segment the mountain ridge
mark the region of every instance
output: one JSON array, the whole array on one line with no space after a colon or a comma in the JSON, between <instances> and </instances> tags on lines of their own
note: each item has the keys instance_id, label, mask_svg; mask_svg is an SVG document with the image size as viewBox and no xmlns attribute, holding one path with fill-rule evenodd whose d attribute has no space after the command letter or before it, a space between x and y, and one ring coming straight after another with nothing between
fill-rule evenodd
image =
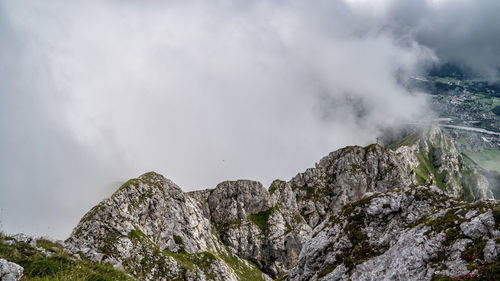
<instances>
[{"instance_id":1,"label":"mountain ridge","mask_svg":"<svg viewBox=\"0 0 500 281\"><path fill-rule=\"evenodd\" d=\"M388 147L374 144L365 147L349 146L330 153L319 161L315 166L298 174L288 181L276 180L266 189L260 182L248 180L224 181L212 189L185 192L170 180L154 172L148 172L123 184L114 194L91 209L80 221L63 245L71 253L98 263L111 264L115 268L124 271L141 280L271 280L279 277L291 280L309 280L312 275L301 275L296 267L307 254L302 250L313 241L328 220L354 202L377 198L391 192L402 192L399 197L404 198L407 191L426 189L436 198L461 197L470 201L489 199L493 196L479 175L465 166L452 142L435 126L415 133ZM327 276L316 273L315 278ZM398 230L403 236L404 230Z\"/></svg>"}]
</instances>

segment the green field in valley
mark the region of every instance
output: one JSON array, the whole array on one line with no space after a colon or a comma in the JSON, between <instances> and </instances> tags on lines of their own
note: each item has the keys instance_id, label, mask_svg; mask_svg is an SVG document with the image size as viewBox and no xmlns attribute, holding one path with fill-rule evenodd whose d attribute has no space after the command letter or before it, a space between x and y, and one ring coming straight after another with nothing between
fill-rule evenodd
<instances>
[{"instance_id":1,"label":"green field in valley","mask_svg":"<svg viewBox=\"0 0 500 281\"><path fill-rule=\"evenodd\" d=\"M479 152L462 152L471 159L479 166L487 170L494 171L500 173L500 150L483 150Z\"/></svg>"}]
</instances>

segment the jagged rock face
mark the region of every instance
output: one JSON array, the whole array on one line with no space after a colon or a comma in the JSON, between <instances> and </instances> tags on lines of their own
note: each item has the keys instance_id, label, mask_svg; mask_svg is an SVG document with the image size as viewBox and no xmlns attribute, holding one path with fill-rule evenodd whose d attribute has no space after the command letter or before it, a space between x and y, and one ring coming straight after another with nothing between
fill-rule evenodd
<instances>
[{"instance_id":1,"label":"jagged rock face","mask_svg":"<svg viewBox=\"0 0 500 281\"><path fill-rule=\"evenodd\" d=\"M198 202L183 193L181 189L169 180L160 175L152 173L147 173L138 178L125 183L112 197L103 201L86 215L74 231L69 241L75 243L80 248L90 248L94 245L104 246L99 239L111 233L120 236L127 237L131 231L138 230L143 233L162 250L177 251L181 245L175 242L177 236L182 240L184 249L189 252L198 252L208 250L215 251L214 239L216 240L211 231L210 221L205 218L200 210Z\"/></svg>"},{"instance_id":2,"label":"jagged rock face","mask_svg":"<svg viewBox=\"0 0 500 281\"><path fill-rule=\"evenodd\" d=\"M144 280L238 280L237 275L234 271L222 258L228 256L228 252L213 233L210 221L204 216L201 205L198 201L183 193L180 188L164 177L154 173L148 173L126 183L110 198L103 201L84 216L67 241L72 247L81 250L82 254L94 260L112 263L117 267L121 267ZM206 261L202 268L198 267L191 268L197 259ZM245 263L238 259L237 263Z\"/></svg>"},{"instance_id":3,"label":"jagged rock face","mask_svg":"<svg viewBox=\"0 0 500 281\"><path fill-rule=\"evenodd\" d=\"M276 206L285 221L284 236L278 236L279 232L271 236L271 247L274 251L275 254L271 257L281 261L283 268L288 269L296 265L300 251L310 234L312 229L303 217L298 208L295 192L291 188L290 182L286 182L277 180L272 183L270 189L272 192L271 199L273 203L273 206ZM269 225L275 225L271 221ZM283 251L278 251L282 247Z\"/></svg>"},{"instance_id":4,"label":"jagged rock face","mask_svg":"<svg viewBox=\"0 0 500 281\"><path fill-rule=\"evenodd\" d=\"M407 163L412 173L414 181L422 185L436 185L447 194L454 197L459 197L470 201L493 198L493 194L489 188L487 180L474 169L466 167L452 140L441 130L436 126L432 126L414 133L402 140L396 150L396 153L403 163Z\"/></svg>"},{"instance_id":5,"label":"jagged rock face","mask_svg":"<svg viewBox=\"0 0 500 281\"><path fill-rule=\"evenodd\" d=\"M408 186L413 183L412 178L406 164L400 161L394 152L379 145L371 145L367 147L347 147L331 153L320 161L316 168L307 169L304 173L299 174L291 180L292 188L296 194L298 207L301 213L311 227L315 226L331 213L340 209L345 203L359 199L366 192L382 191Z\"/></svg>"},{"instance_id":6,"label":"jagged rock face","mask_svg":"<svg viewBox=\"0 0 500 281\"><path fill-rule=\"evenodd\" d=\"M278 277L296 264L301 249L312 229L327 216L341 207L344 203L358 199L367 191L384 191L397 187L408 186L411 182L410 174L398 160L394 152L377 145L366 147L348 147L332 153L322 159L316 168L309 169L293 178L290 182L276 181L272 183L269 194L258 182L246 181L224 182L218 185L207 198L211 219L220 231L221 239L234 254L253 262L272 276ZM203 197L200 192L197 197Z\"/></svg>"},{"instance_id":7,"label":"jagged rock face","mask_svg":"<svg viewBox=\"0 0 500 281\"><path fill-rule=\"evenodd\" d=\"M220 184L212 191L208 198L207 202L212 220L219 230L222 242L228 246L232 253L237 255L243 258L257 263L261 268L265 266L263 259L266 255L263 249L266 243L264 230L256 223L249 218L263 216L258 213L269 211L271 207L269 194L265 188L259 182L243 180L237 181L227 181Z\"/></svg>"},{"instance_id":8,"label":"jagged rock face","mask_svg":"<svg viewBox=\"0 0 500 281\"><path fill-rule=\"evenodd\" d=\"M13 281L20 280L23 274L24 269L20 266L17 264L8 261L4 259L0 258L0 280L7 281Z\"/></svg>"},{"instance_id":9,"label":"jagged rock face","mask_svg":"<svg viewBox=\"0 0 500 281\"><path fill-rule=\"evenodd\" d=\"M358 201L345 205L339 213L332 215L314 230L311 239L307 241L303 248L297 265L285 279L294 280L430 280L441 275L455 277L480 274L498 277L500 246L499 242L500 232L500 205L497 201L481 202L473 204L455 200L446 196L437 188L415 187L366 196Z\"/></svg>"},{"instance_id":10,"label":"jagged rock face","mask_svg":"<svg viewBox=\"0 0 500 281\"><path fill-rule=\"evenodd\" d=\"M253 262L272 276L279 276L295 265L302 245L305 241L311 230L298 212L294 194L288 183L278 181L272 184L280 185L272 196L259 182L247 181L221 182L211 193L207 200L212 220L219 230L222 241L227 245L232 253Z\"/></svg>"},{"instance_id":11,"label":"jagged rock face","mask_svg":"<svg viewBox=\"0 0 500 281\"><path fill-rule=\"evenodd\" d=\"M244 180L222 182L214 190L198 191L185 194L172 182L157 174L149 173L125 184L110 198L103 201L88 213L73 232L68 243L83 251L86 256L112 263L144 278L155 278L159 276L147 272L159 272L158 263L171 268L170 272L176 272L177 265L173 264L174 258L155 254L155 249L171 252L186 251L190 253L224 253L220 255L235 255L253 262L271 276L278 277L296 264L301 249L312 229L320 220L338 209L345 202L357 199L367 191L383 191L408 184L407 173L390 150L374 145L366 148L349 147L333 153L321 160L317 167L298 175L289 182L274 181L269 192L259 182ZM140 262L146 257L153 261L148 271L138 270ZM323 197L319 201L312 194ZM313 212L309 211L310 206L314 206Z\"/></svg>"},{"instance_id":12,"label":"jagged rock face","mask_svg":"<svg viewBox=\"0 0 500 281\"><path fill-rule=\"evenodd\" d=\"M307 261L320 259L320 252L313 257L307 255L315 250L310 239L312 230L338 211L347 203L360 199L367 193L406 188L417 184L437 185L447 194L469 199L488 198L488 189L477 188L482 180L464 166L452 143L439 129L432 128L420 135L412 135L390 149L378 145L346 147L331 153L322 159L315 167L298 174L288 182L275 180L267 191L259 182L244 180L222 182L214 189L184 193L171 181L156 173L148 173L123 185L111 198L105 200L85 215L68 240L68 244L89 258L114 264L118 268L123 268L142 280L260 280L270 278L259 270L276 278L299 264L289 277L304 280L314 277L313 271L335 259L334 255L308 269ZM384 220L396 218L403 212L408 212L405 223L417 216L429 215L426 210L417 211L417 207L432 209L430 205L414 205L398 197L389 200L390 207L368 211L377 215L383 214ZM397 240L403 225L396 222L389 222L392 228L377 244L379 250L387 250L393 238ZM334 270L339 276L359 274L343 262ZM338 233L338 251L354 246ZM462 186L465 181L474 196L463 196L468 194ZM382 222L373 225L377 230L384 231ZM416 230L407 239L419 237L421 233ZM329 228L342 231L340 225ZM463 233L474 233L464 229ZM246 261L258 265L259 269ZM462 175L470 172L471 177ZM329 246L321 251L330 250Z\"/></svg>"},{"instance_id":13,"label":"jagged rock face","mask_svg":"<svg viewBox=\"0 0 500 281\"><path fill-rule=\"evenodd\" d=\"M260 182L245 180L240 180L236 181L227 181L219 184L208 197L208 203L212 220L216 225L225 225L237 220L246 219L251 214L256 214L267 210L271 207L270 202L270 197L268 191L264 188Z\"/></svg>"}]
</instances>

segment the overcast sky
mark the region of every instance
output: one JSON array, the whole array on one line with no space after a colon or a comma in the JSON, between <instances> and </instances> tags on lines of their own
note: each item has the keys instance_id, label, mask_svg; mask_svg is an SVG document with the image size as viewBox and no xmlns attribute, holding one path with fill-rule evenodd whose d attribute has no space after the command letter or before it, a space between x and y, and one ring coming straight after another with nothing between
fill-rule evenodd
<instances>
[{"instance_id":1,"label":"overcast sky","mask_svg":"<svg viewBox=\"0 0 500 281\"><path fill-rule=\"evenodd\" d=\"M387 1L351 0L305 1L42 1L0 0L0 199L2 230L9 233L22 232L66 238L84 213L115 190L123 182L153 169L173 180L185 191L214 187L220 181L243 178L259 180L267 186L275 177L287 180L315 163L324 155L346 145L374 143L379 128L428 116L426 99L417 93L410 93L397 83L396 76L417 75L432 63L451 61L470 67L482 75L498 78L500 41L500 0Z\"/></svg>"}]
</instances>

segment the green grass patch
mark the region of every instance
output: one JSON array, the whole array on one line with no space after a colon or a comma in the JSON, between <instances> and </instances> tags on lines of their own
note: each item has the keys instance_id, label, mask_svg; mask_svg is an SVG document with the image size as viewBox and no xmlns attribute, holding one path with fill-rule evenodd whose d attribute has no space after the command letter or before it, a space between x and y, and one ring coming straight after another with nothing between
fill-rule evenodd
<instances>
[{"instance_id":1,"label":"green grass patch","mask_svg":"<svg viewBox=\"0 0 500 281\"><path fill-rule=\"evenodd\" d=\"M450 228L446 233L445 240L443 244L447 246L451 245L458 237L460 234L460 230L459 232L458 228Z\"/></svg>"},{"instance_id":2,"label":"green grass patch","mask_svg":"<svg viewBox=\"0 0 500 281\"><path fill-rule=\"evenodd\" d=\"M276 179L278 180L274 180L269 188L268 192L269 192L270 196L271 195L278 189L281 184L285 184L287 182L280 180Z\"/></svg>"},{"instance_id":3,"label":"green grass patch","mask_svg":"<svg viewBox=\"0 0 500 281\"><path fill-rule=\"evenodd\" d=\"M472 262L478 259L482 260L483 258L484 260L484 248L486 245L486 241L481 239L476 239L478 240L474 240L472 244L469 244L465 251L462 253L461 258L469 262Z\"/></svg>"},{"instance_id":4,"label":"green grass patch","mask_svg":"<svg viewBox=\"0 0 500 281\"><path fill-rule=\"evenodd\" d=\"M462 153L466 155L466 156L473 160L478 165L482 168L486 170L496 171L496 172L500 173L500 150L483 150L479 152L471 152L467 151Z\"/></svg>"},{"instance_id":5,"label":"green grass patch","mask_svg":"<svg viewBox=\"0 0 500 281\"><path fill-rule=\"evenodd\" d=\"M435 82L437 82L446 84L450 83L456 85L459 83L459 80L456 79L452 77L437 77L435 78Z\"/></svg>"},{"instance_id":6,"label":"green grass patch","mask_svg":"<svg viewBox=\"0 0 500 281\"><path fill-rule=\"evenodd\" d=\"M324 269L318 272L317 275L318 278L321 278L327 275L333 271L336 267L339 264L333 264L335 265L330 265L328 266Z\"/></svg>"},{"instance_id":7,"label":"green grass patch","mask_svg":"<svg viewBox=\"0 0 500 281\"><path fill-rule=\"evenodd\" d=\"M235 272L238 276L240 281L265 280L262 276L263 272L254 264L250 262L245 261L240 258L236 256L230 256L222 255L221 257Z\"/></svg>"},{"instance_id":8,"label":"green grass patch","mask_svg":"<svg viewBox=\"0 0 500 281\"><path fill-rule=\"evenodd\" d=\"M264 280L262 277L263 272L254 264L243 260L236 256L232 256L222 253L218 255L214 253L206 251L204 252L191 254L186 252L180 253L176 253L166 251L162 252L165 256L169 256L175 259L183 268L191 270L195 269L195 265L205 272L205 273L210 280L216 278L209 273L210 265L217 259L223 260L227 265L233 269L241 281Z\"/></svg>"},{"instance_id":9,"label":"green grass patch","mask_svg":"<svg viewBox=\"0 0 500 281\"><path fill-rule=\"evenodd\" d=\"M36 242L37 247L40 247L45 249L46 250L51 251L55 249L60 250L62 250L63 247L59 244L45 239L38 239Z\"/></svg>"},{"instance_id":10,"label":"green grass patch","mask_svg":"<svg viewBox=\"0 0 500 281\"><path fill-rule=\"evenodd\" d=\"M136 229L131 230L129 234L128 235L129 239L134 240L139 240L144 237L146 237L146 235L140 230L136 227L134 228Z\"/></svg>"},{"instance_id":11,"label":"green grass patch","mask_svg":"<svg viewBox=\"0 0 500 281\"><path fill-rule=\"evenodd\" d=\"M178 245L183 245L183 241L181 237L176 235L174 235L173 238L174 238L174 242Z\"/></svg>"},{"instance_id":12,"label":"green grass patch","mask_svg":"<svg viewBox=\"0 0 500 281\"><path fill-rule=\"evenodd\" d=\"M458 138L454 140L455 142L455 143L465 146L468 151L469 149L470 151L471 147L468 141L464 138Z\"/></svg>"},{"instance_id":13,"label":"green grass patch","mask_svg":"<svg viewBox=\"0 0 500 281\"><path fill-rule=\"evenodd\" d=\"M127 276L124 272L116 270L110 265L99 264L86 259L78 260L72 260L67 253L62 251L62 246L56 243L42 239L37 241L37 246L50 250L58 249L52 256L47 257L27 243L18 242L14 245L4 245L1 241L9 239L0 234L0 257L20 265L24 268L23 276L21 280L40 281L56 280L75 281L89 281L93 280L112 281L118 281L135 280Z\"/></svg>"},{"instance_id":14,"label":"green grass patch","mask_svg":"<svg viewBox=\"0 0 500 281\"><path fill-rule=\"evenodd\" d=\"M431 227L437 233L439 233L443 231L448 230L449 236L447 234L447 239L451 239L457 235L459 233L456 233L451 229L458 228L460 223L461 223L465 220L464 219L459 217L457 213L456 215L457 210L455 209L450 209L442 216L435 219L431 221L427 221L425 224Z\"/></svg>"},{"instance_id":15,"label":"green grass patch","mask_svg":"<svg viewBox=\"0 0 500 281\"><path fill-rule=\"evenodd\" d=\"M488 104L492 102L492 99L488 98L487 98L481 97L483 98L477 98L476 101L477 103L481 104L485 105L483 104Z\"/></svg>"},{"instance_id":16,"label":"green grass patch","mask_svg":"<svg viewBox=\"0 0 500 281\"><path fill-rule=\"evenodd\" d=\"M415 132L408 135L398 142L390 145L388 147L391 149L395 150L400 147L405 146L410 146L418 142L420 138L420 136L418 132Z\"/></svg>"},{"instance_id":17,"label":"green grass patch","mask_svg":"<svg viewBox=\"0 0 500 281\"><path fill-rule=\"evenodd\" d=\"M276 210L277 207L275 206L276 207L272 207L267 210L254 214L249 215L250 220L256 224L262 231L266 231L269 227L268 222L269 217L272 213L272 212Z\"/></svg>"},{"instance_id":18,"label":"green grass patch","mask_svg":"<svg viewBox=\"0 0 500 281\"><path fill-rule=\"evenodd\" d=\"M427 142L429 152L425 154L422 150L416 154L419 164L414 171L416 175L416 180L419 185L436 185L440 190L446 191L447 187L443 180L446 178L448 172L445 170L440 173L438 173L437 169L434 165L434 147L431 142Z\"/></svg>"}]
</instances>

